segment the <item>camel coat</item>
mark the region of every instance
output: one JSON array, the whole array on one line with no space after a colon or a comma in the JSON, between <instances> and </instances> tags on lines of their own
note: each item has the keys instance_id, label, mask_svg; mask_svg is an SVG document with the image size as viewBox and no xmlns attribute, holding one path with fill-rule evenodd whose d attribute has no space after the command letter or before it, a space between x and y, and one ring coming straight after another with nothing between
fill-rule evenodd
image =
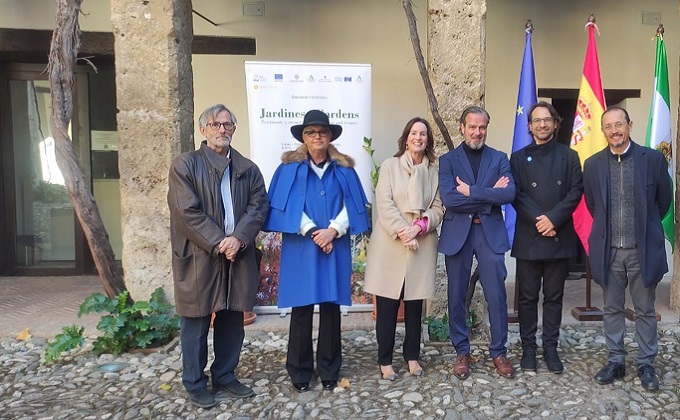
<instances>
[{"instance_id":1,"label":"camel coat","mask_svg":"<svg viewBox=\"0 0 680 420\"><path fill-rule=\"evenodd\" d=\"M444 210L438 190L438 170L434 164L429 164L426 176L419 180L421 189L427 192L423 195L431 197L427 203L422 203L423 216L428 218L427 234L417 236L419 251L407 250L395 233L401 228L411 226L418 215L412 212L407 193L409 175L399 159L410 159L407 153L399 157L389 158L381 164L379 179L375 192L377 220L370 238L367 254L364 291L377 295L393 299L399 299L402 287L404 287L404 300L413 300L428 299L434 297L434 291L438 241L437 228L442 219Z\"/></svg>"}]
</instances>

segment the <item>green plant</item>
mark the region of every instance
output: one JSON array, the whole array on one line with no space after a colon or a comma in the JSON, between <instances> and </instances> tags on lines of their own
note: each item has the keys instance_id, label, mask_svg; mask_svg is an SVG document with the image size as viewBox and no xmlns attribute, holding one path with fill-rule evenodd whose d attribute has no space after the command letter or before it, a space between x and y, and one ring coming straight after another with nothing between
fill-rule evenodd
<instances>
[{"instance_id":1,"label":"green plant","mask_svg":"<svg viewBox=\"0 0 680 420\"><path fill-rule=\"evenodd\" d=\"M179 327L179 316L173 313L173 306L167 301L163 289L159 287L153 292L149 301L141 301L131 302L128 291L124 291L114 298L110 298L101 293L96 293L89 296L80 307L78 316L93 313L109 313L101 318L96 328L104 334L96 339L93 345L93 351L98 355L108 352L115 354L119 354L132 348L145 348L167 343L176 335Z\"/></svg>"},{"instance_id":2,"label":"green plant","mask_svg":"<svg viewBox=\"0 0 680 420\"><path fill-rule=\"evenodd\" d=\"M450 338L449 322L448 315L444 314L441 318L431 315L425 318L424 322L428 327L428 332L429 336L432 341L441 342L447 342Z\"/></svg>"},{"instance_id":3,"label":"green plant","mask_svg":"<svg viewBox=\"0 0 680 420\"><path fill-rule=\"evenodd\" d=\"M480 321L478 316L475 310L470 308L469 315L466 319L466 326L470 329L475 328L479 325Z\"/></svg>"},{"instance_id":4,"label":"green plant","mask_svg":"<svg viewBox=\"0 0 680 420\"><path fill-rule=\"evenodd\" d=\"M373 188L375 190L378 181L380 166L374 159L374 151L375 151L372 147L372 138L363 137L363 149L369 154L371 159L372 167L370 174L371 179Z\"/></svg>"},{"instance_id":5,"label":"green plant","mask_svg":"<svg viewBox=\"0 0 680 420\"><path fill-rule=\"evenodd\" d=\"M84 339L83 335L84 331L84 327L75 325L68 326L64 326L61 333L55 336L55 340L47 345L45 353L45 362L50 364L64 352L71 350L77 347L81 347L84 343Z\"/></svg>"}]
</instances>

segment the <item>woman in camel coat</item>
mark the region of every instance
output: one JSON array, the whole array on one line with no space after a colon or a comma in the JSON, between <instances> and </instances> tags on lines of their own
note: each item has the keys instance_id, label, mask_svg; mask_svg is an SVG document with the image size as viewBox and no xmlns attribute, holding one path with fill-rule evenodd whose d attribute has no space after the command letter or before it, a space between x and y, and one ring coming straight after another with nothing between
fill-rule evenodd
<instances>
[{"instance_id":1,"label":"woman in camel coat","mask_svg":"<svg viewBox=\"0 0 680 420\"><path fill-rule=\"evenodd\" d=\"M411 374L417 376L423 373L418 361L420 350L421 324L423 301L433 297L434 291L438 239L436 230L442 219L444 211L438 190L438 171L435 165L434 142L430 126L426 119L415 117L407 123L398 142L398 152L381 165L379 178L375 193L377 220L369 242L364 290L376 296L376 325L378 345L378 361L383 379L392 380L397 379L392 364L397 316L400 300L405 301L405 326L406 332L403 354Z\"/></svg>"}]
</instances>

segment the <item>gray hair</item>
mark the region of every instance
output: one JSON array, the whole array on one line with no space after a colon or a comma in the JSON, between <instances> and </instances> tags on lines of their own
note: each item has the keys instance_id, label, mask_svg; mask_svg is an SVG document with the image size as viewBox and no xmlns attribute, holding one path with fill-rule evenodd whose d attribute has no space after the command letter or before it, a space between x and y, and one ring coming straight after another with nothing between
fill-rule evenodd
<instances>
[{"instance_id":1,"label":"gray hair","mask_svg":"<svg viewBox=\"0 0 680 420\"><path fill-rule=\"evenodd\" d=\"M236 125L237 123L237 119L234 113L223 104L216 104L205 109L201 114L198 121L201 128L205 128L210 118L210 120L214 121L218 114L224 111L226 111L230 114L231 122Z\"/></svg>"},{"instance_id":2,"label":"gray hair","mask_svg":"<svg viewBox=\"0 0 680 420\"><path fill-rule=\"evenodd\" d=\"M466 125L466 119L467 115L472 114L480 114L485 116L487 126L490 122L490 116L488 112L483 108L479 106L474 106L469 106L464 109L459 119L459 124Z\"/></svg>"}]
</instances>

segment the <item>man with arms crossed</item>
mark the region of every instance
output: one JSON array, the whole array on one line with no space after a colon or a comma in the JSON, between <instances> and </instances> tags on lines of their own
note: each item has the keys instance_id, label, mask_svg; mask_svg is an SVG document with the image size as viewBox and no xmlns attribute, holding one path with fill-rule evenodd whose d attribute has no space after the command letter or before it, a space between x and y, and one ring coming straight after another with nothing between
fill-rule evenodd
<instances>
[{"instance_id":1,"label":"man with arms crossed","mask_svg":"<svg viewBox=\"0 0 680 420\"><path fill-rule=\"evenodd\" d=\"M515 196L515 186L506 154L485 145L487 128L491 118L485 109L477 106L470 106L464 110L460 118L460 131L464 138L464 143L440 157L439 184L441 198L446 210L441 230L438 251L444 254L448 281L448 303L450 336L457 353L453 374L460 379L469 377L470 345L466 323L465 302L474 254L477 258L481 282L488 305L491 330L490 354L497 371L501 376L511 378L515 375L514 368L506 356L507 326L507 308L505 282L507 272L504 261L505 253L510 247L500 206L512 202Z\"/></svg>"}]
</instances>

